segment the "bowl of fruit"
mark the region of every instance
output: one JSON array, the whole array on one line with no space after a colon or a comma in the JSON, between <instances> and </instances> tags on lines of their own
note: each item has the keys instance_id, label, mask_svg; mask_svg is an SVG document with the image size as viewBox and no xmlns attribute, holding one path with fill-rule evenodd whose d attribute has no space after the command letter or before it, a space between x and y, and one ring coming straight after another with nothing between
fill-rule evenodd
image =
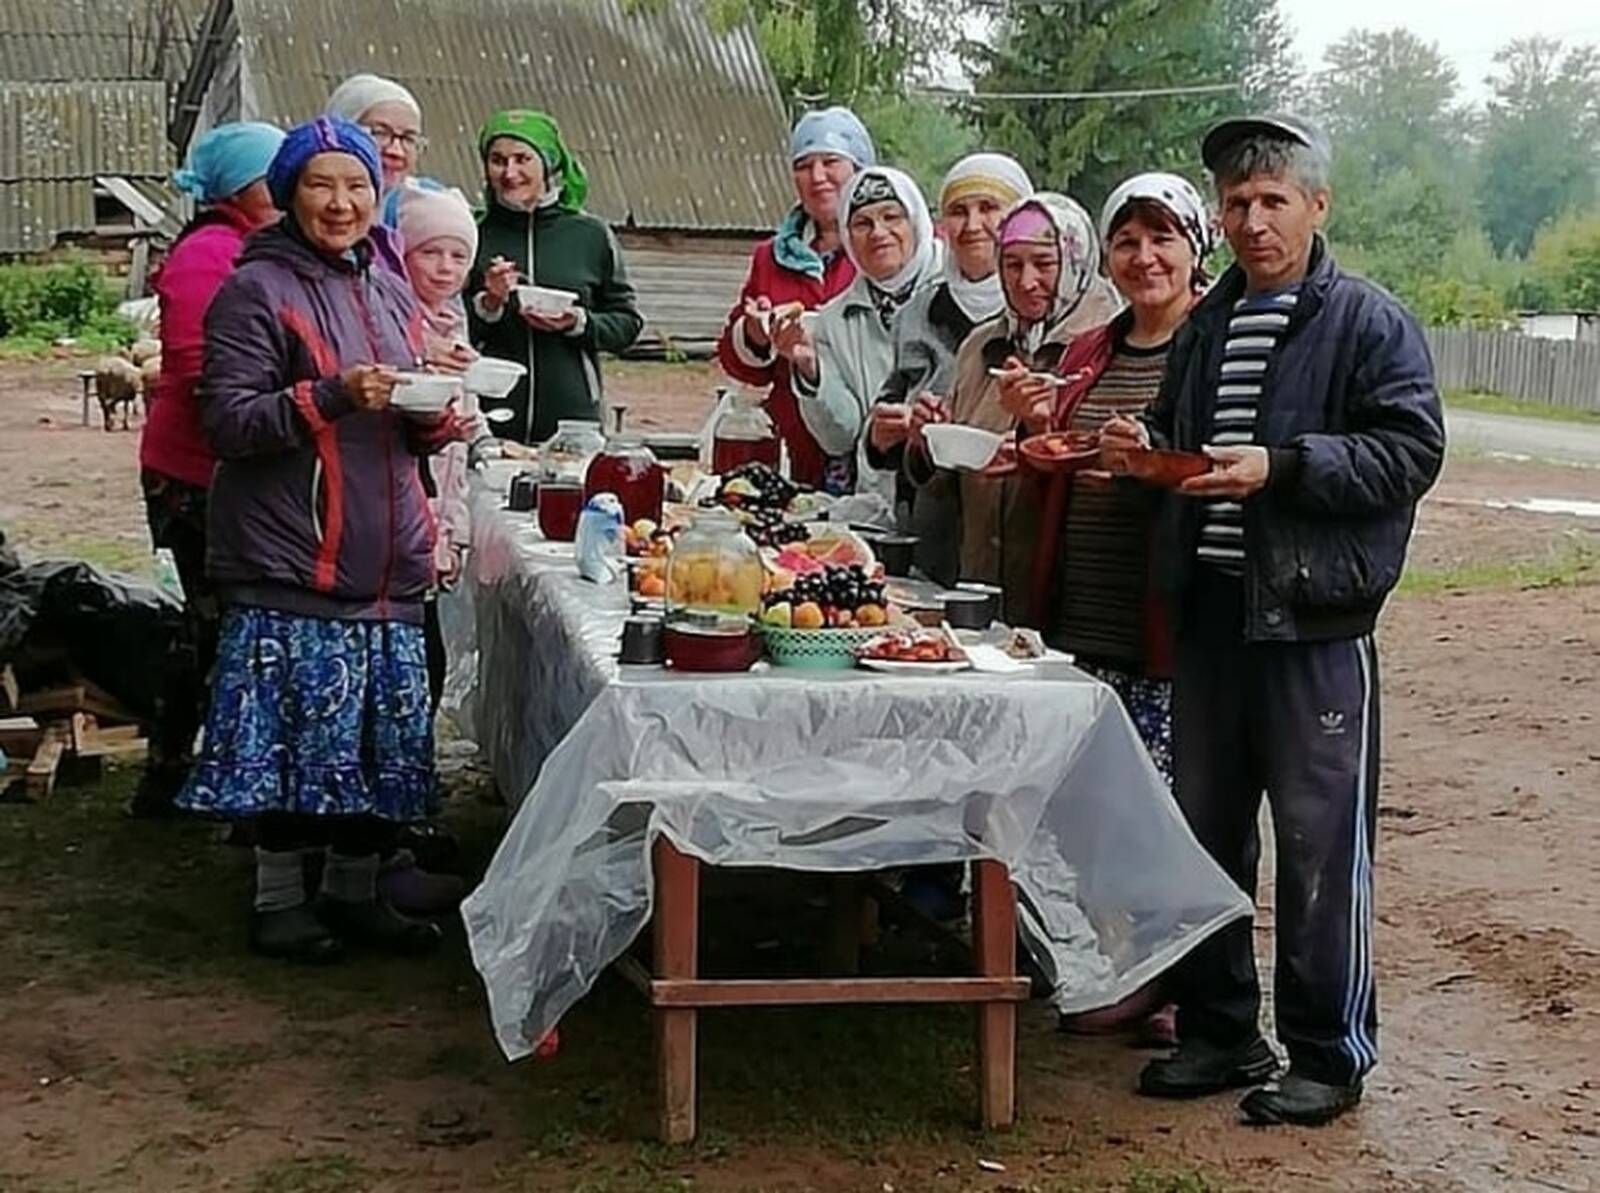
<instances>
[{"instance_id":1,"label":"bowl of fruit","mask_svg":"<svg viewBox=\"0 0 1600 1193\"><path fill-rule=\"evenodd\" d=\"M862 564L824 566L823 570L796 573L786 586L769 591L764 597L760 622L767 653L775 665L811 669L847 669L854 665L855 649L883 632L895 613L887 600L882 579L873 577Z\"/></svg>"}]
</instances>

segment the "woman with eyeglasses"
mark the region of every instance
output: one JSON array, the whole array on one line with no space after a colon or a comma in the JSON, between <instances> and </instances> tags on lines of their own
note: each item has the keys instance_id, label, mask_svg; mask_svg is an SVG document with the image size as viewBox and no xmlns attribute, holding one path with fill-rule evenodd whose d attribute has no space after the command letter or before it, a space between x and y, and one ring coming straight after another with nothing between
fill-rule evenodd
<instances>
[{"instance_id":1,"label":"woman with eyeglasses","mask_svg":"<svg viewBox=\"0 0 1600 1193\"><path fill-rule=\"evenodd\" d=\"M476 261L466 289L473 342L485 355L521 363L529 372L505 399L484 399L484 408L510 408L513 417L495 433L533 446L551 437L560 419L599 419L602 393L599 353L620 353L634 342L644 326L618 243L606 223L583 209L589 183L582 165L565 144L554 120L544 112L516 109L494 113L479 130L478 146L484 170L486 192ZM556 305L535 305L524 285L565 292L569 299L546 294Z\"/></svg>"}]
</instances>

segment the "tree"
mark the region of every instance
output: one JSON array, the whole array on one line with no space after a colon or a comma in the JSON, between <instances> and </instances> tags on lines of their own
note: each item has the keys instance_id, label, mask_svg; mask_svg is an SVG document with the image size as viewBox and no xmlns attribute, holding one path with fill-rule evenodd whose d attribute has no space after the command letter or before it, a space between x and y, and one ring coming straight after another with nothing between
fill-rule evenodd
<instances>
[{"instance_id":1,"label":"tree","mask_svg":"<svg viewBox=\"0 0 1600 1193\"><path fill-rule=\"evenodd\" d=\"M746 20L752 21L763 53L787 101L797 107L826 103L854 104L863 97L902 94L908 81L924 72L937 55L952 44L967 3L923 3L918 0L705 0L716 27L727 28Z\"/></svg>"},{"instance_id":2,"label":"tree","mask_svg":"<svg viewBox=\"0 0 1600 1193\"><path fill-rule=\"evenodd\" d=\"M1356 29L1330 48L1309 101L1333 141L1333 208L1327 232L1343 258L1416 304L1427 282L1440 278L1442 262L1461 230L1478 226L1469 191L1459 181L1471 160L1467 139L1468 115L1458 103L1457 73L1435 46L1404 29L1380 33Z\"/></svg>"},{"instance_id":3,"label":"tree","mask_svg":"<svg viewBox=\"0 0 1600 1193\"><path fill-rule=\"evenodd\" d=\"M1481 205L1490 238L1498 249L1526 253L1540 227L1566 212L1593 204L1600 179L1600 51L1590 44L1564 49L1558 40L1534 37L1514 41L1495 56L1493 95L1488 104L1481 163Z\"/></svg>"},{"instance_id":4,"label":"tree","mask_svg":"<svg viewBox=\"0 0 1600 1193\"><path fill-rule=\"evenodd\" d=\"M1199 143L1206 129L1225 116L1283 100L1291 72L1287 37L1275 0L1064 0L1007 6L995 23L991 45L965 47L978 93L1078 92L1179 87L1213 83L1237 83L1241 88L1231 92L1117 99L977 101L975 108L984 143L1017 155L1041 185L1070 191L1088 206L1098 205L1119 181L1140 170L1168 169L1199 176Z\"/></svg>"},{"instance_id":5,"label":"tree","mask_svg":"<svg viewBox=\"0 0 1600 1193\"><path fill-rule=\"evenodd\" d=\"M1570 212L1543 228L1535 238L1529 257L1529 283L1524 293L1529 305L1545 309L1600 310L1600 208L1583 213Z\"/></svg>"}]
</instances>

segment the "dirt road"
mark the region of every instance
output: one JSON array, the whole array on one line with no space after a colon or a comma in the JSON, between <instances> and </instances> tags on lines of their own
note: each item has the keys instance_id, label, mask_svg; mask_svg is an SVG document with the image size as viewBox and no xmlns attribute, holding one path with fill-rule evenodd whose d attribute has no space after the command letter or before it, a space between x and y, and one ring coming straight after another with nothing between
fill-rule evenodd
<instances>
[{"instance_id":1,"label":"dirt road","mask_svg":"<svg viewBox=\"0 0 1600 1193\"><path fill-rule=\"evenodd\" d=\"M702 1059L704 1139L688 1153L649 1145L649 1035L637 1002L608 982L564 1023L564 1054L552 1065L505 1067L489 1041L477 985L458 938L449 956L423 969L368 961L323 975L286 974L243 955L237 925L250 880L245 859L220 850L203 827L129 826L115 816L116 791L62 795L42 807L0 806L0 1190L577 1190L1082 1190L1588 1190L1600 1187L1600 735L1600 526L1596 519L1495 508L1523 497L1600 502L1600 471L1473 458L1455 460L1421 515L1406 591L1392 602L1381 629L1386 761L1378 859L1378 947L1383 1059L1360 1111L1322 1132L1249 1131L1235 1125L1232 1100L1153 1105L1128 1093L1144 1055L1119 1044L1065 1042L1040 1007L1026 1014L1020 1056L1023 1122L1016 1135L984 1141L965 1127L971 1059L967 1018L954 1012L814 1012L709 1016ZM0 369L0 525L37 553L68 548L110 562L141 563L144 551L131 436L78 428L70 365L49 374ZM703 373L632 371L624 380L648 422L692 423L711 388ZM465 832L487 848L498 814L464 801Z\"/></svg>"}]
</instances>

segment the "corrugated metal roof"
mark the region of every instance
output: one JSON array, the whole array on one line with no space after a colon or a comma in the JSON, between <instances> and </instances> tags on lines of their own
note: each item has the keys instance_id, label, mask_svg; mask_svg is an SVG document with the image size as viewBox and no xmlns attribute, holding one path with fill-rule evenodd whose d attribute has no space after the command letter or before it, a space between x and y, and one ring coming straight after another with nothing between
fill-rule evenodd
<instances>
[{"instance_id":1,"label":"corrugated metal roof","mask_svg":"<svg viewBox=\"0 0 1600 1193\"><path fill-rule=\"evenodd\" d=\"M339 80L360 70L399 79L419 97L430 142L418 171L478 192L482 175L472 137L484 116L509 105L542 108L555 116L591 176L590 208L614 224L656 228L748 230L769 229L791 202L791 182L785 154L786 122L779 94L747 25L717 34L709 25L702 0L674 0L628 15L618 0L464 0L450 4L410 0L218 0L235 8L255 110L245 115L288 123L316 113Z\"/></svg>"},{"instance_id":2,"label":"corrugated metal roof","mask_svg":"<svg viewBox=\"0 0 1600 1193\"><path fill-rule=\"evenodd\" d=\"M82 232L92 230L94 223L94 187L92 181L77 180L57 181L32 180L19 182L0 181L0 254L17 254L43 251L53 246L60 232Z\"/></svg>"},{"instance_id":3,"label":"corrugated metal roof","mask_svg":"<svg viewBox=\"0 0 1600 1193\"><path fill-rule=\"evenodd\" d=\"M207 0L0 0L0 81L77 81L101 79L162 78L172 82L181 79L188 66L196 23L207 7Z\"/></svg>"},{"instance_id":4,"label":"corrugated metal roof","mask_svg":"<svg viewBox=\"0 0 1600 1193\"><path fill-rule=\"evenodd\" d=\"M27 253L50 248L60 235L94 230L96 176L116 176L133 182L148 199L161 194L160 183L171 169L171 152L165 136L166 92L160 81L65 83L0 83L0 254Z\"/></svg>"},{"instance_id":5,"label":"corrugated metal roof","mask_svg":"<svg viewBox=\"0 0 1600 1193\"><path fill-rule=\"evenodd\" d=\"M171 153L165 134L166 91L161 82L0 83L0 181L91 179L98 173L157 178L170 170Z\"/></svg>"}]
</instances>

